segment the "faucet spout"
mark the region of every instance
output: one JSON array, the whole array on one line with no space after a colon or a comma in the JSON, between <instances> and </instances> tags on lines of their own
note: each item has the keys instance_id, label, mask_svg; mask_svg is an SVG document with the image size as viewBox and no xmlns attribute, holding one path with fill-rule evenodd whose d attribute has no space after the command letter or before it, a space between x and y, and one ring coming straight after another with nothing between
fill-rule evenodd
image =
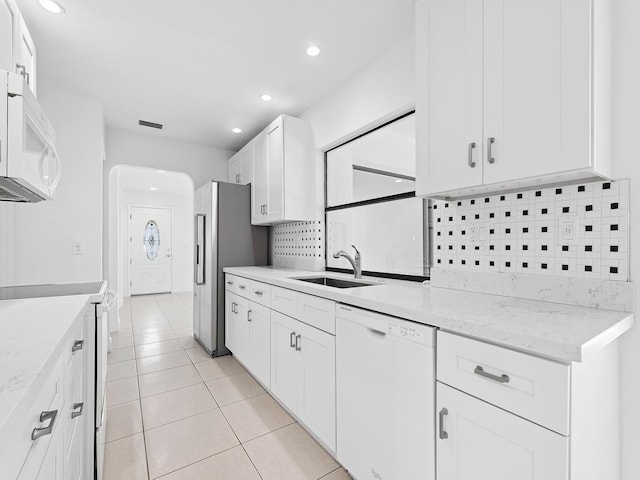
<instances>
[{"instance_id":1,"label":"faucet spout","mask_svg":"<svg viewBox=\"0 0 640 480\"><path fill-rule=\"evenodd\" d=\"M341 257L345 258L349 261L353 268L354 272L354 278L360 279L362 275L361 260L361 254L353 244L352 246L356 252L355 257L353 257L343 250L339 250L333 254L333 257L337 259Z\"/></svg>"}]
</instances>

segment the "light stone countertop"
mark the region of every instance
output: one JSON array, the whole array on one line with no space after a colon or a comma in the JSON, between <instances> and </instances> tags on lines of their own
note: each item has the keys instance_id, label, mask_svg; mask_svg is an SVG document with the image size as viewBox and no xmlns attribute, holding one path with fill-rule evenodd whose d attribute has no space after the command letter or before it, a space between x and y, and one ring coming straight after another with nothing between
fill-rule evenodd
<instances>
[{"instance_id":1,"label":"light stone countertop","mask_svg":"<svg viewBox=\"0 0 640 480\"><path fill-rule=\"evenodd\" d=\"M383 282L378 285L345 289L339 289L296 280L291 277L306 277L326 275L331 277L348 278L353 276L330 272L318 272L270 267L227 267L224 272L367 309L434 326L439 328L565 363L587 361L592 353L596 352L631 328L634 321L633 313L524 299L426 286L419 283L370 278L364 280Z\"/></svg>"},{"instance_id":2,"label":"light stone countertop","mask_svg":"<svg viewBox=\"0 0 640 480\"><path fill-rule=\"evenodd\" d=\"M54 297L35 298L0 301L0 432L12 415L21 415L20 408L26 408L28 392L32 387L36 388L47 378L55 364L52 360L58 357L65 346L63 340L70 330L83 315L87 304L95 299L95 295L86 294Z\"/></svg>"}]
</instances>

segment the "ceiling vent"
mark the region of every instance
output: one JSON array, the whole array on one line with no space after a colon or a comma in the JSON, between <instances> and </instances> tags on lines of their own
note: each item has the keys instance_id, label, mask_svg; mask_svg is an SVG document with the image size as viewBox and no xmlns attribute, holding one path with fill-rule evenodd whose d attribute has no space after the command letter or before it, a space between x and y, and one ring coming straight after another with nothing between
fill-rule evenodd
<instances>
[{"instance_id":1,"label":"ceiling vent","mask_svg":"<svg viewBox=\"0 0 640 480\"><path fill-rule=\"evenodd\" d=\"M142 126L158 129L163 129L163 125L158 123L151 122L143 120L139 120L139 125Z\"/></svg>"}]
</instances>

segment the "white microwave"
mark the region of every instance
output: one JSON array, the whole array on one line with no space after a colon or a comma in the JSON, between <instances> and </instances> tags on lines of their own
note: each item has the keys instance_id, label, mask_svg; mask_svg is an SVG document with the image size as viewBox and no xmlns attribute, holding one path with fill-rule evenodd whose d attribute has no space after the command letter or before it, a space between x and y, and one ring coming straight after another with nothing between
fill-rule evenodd
<instances>
[{"instance_id":1,"label":"white microwave","mask_svg":"<svg viewBox=\"0 0 640 480\"><path fill-rule=\"evenodd\" d=\"M27 202L33 203L54 198L56 188L60 180L61 174L60 160L55 150L55 132L34 95L22 76L13 73L0 70L0 201Z\"/></svg>"}]
</instances>

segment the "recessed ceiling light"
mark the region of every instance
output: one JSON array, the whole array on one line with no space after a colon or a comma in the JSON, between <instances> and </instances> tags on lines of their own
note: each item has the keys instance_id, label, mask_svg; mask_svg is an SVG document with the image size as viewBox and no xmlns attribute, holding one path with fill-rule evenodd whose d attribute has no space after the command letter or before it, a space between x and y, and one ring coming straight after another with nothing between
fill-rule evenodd
<instances>
[{"instance_id":1,"label":"recessed ceiling light","mask_svg":"<svg viewBox=\"0 0 640 480\"><path fill-rule=\"evenodd\" d=\"M403 181L401 179L397 179L396 178L395 183L400 183Z\"/></svg>"},{"instance_id":2,"label":"recessed ceiling light","mask_svg":"<svg viewBox=\"0 0 640 480\"><path fill-rule=\"evenodd\" d=\"M158 190L157 187L150 187L149 190L153 191L157 191Z\"/></svg>"},{"instance_id":3,"label":"recessed ceiling light","mask_svg":"<svg viewBox=\"0 0 640 480\"><path fill-rule=\"evenodd\" d=\"M65 10L63 6L59 3L54 0L39 0L39 3L41 7L50 12L56 14L61 14L65 13Z\"/></svg>"},{"instance_id":4,"label":"recessed ceiling light","mask_svg":"<svg viewBox=\"0 0 640 480\"><path fill-rule=\"evenodd\" d=\"M266 93L263 94L259 96L263 101L267 102L272 100L273 97L270 95Z\"/></svg>"},{"instance_id":5,"label":"recessed ceiling light","mask_svg":"<svg viewBox=\"0 0 640 480\"><path fill-rule=\"evenodd\" d=\"M241 129L237 127L231 129L232 132L237 134L242 133L242 129Z\"/></svg>"},{"instance_id":6,"label":"recessed ceiling light","mask_svg":"<svg viewBox=\"0 0 640 480\"><path fill-rule=\"evenodd\" d=\"M319 55L320 54L320 50L318 46L314 45L310 45L306 50L307 55L314 57Z\"/></svg>"}]
</instances>

